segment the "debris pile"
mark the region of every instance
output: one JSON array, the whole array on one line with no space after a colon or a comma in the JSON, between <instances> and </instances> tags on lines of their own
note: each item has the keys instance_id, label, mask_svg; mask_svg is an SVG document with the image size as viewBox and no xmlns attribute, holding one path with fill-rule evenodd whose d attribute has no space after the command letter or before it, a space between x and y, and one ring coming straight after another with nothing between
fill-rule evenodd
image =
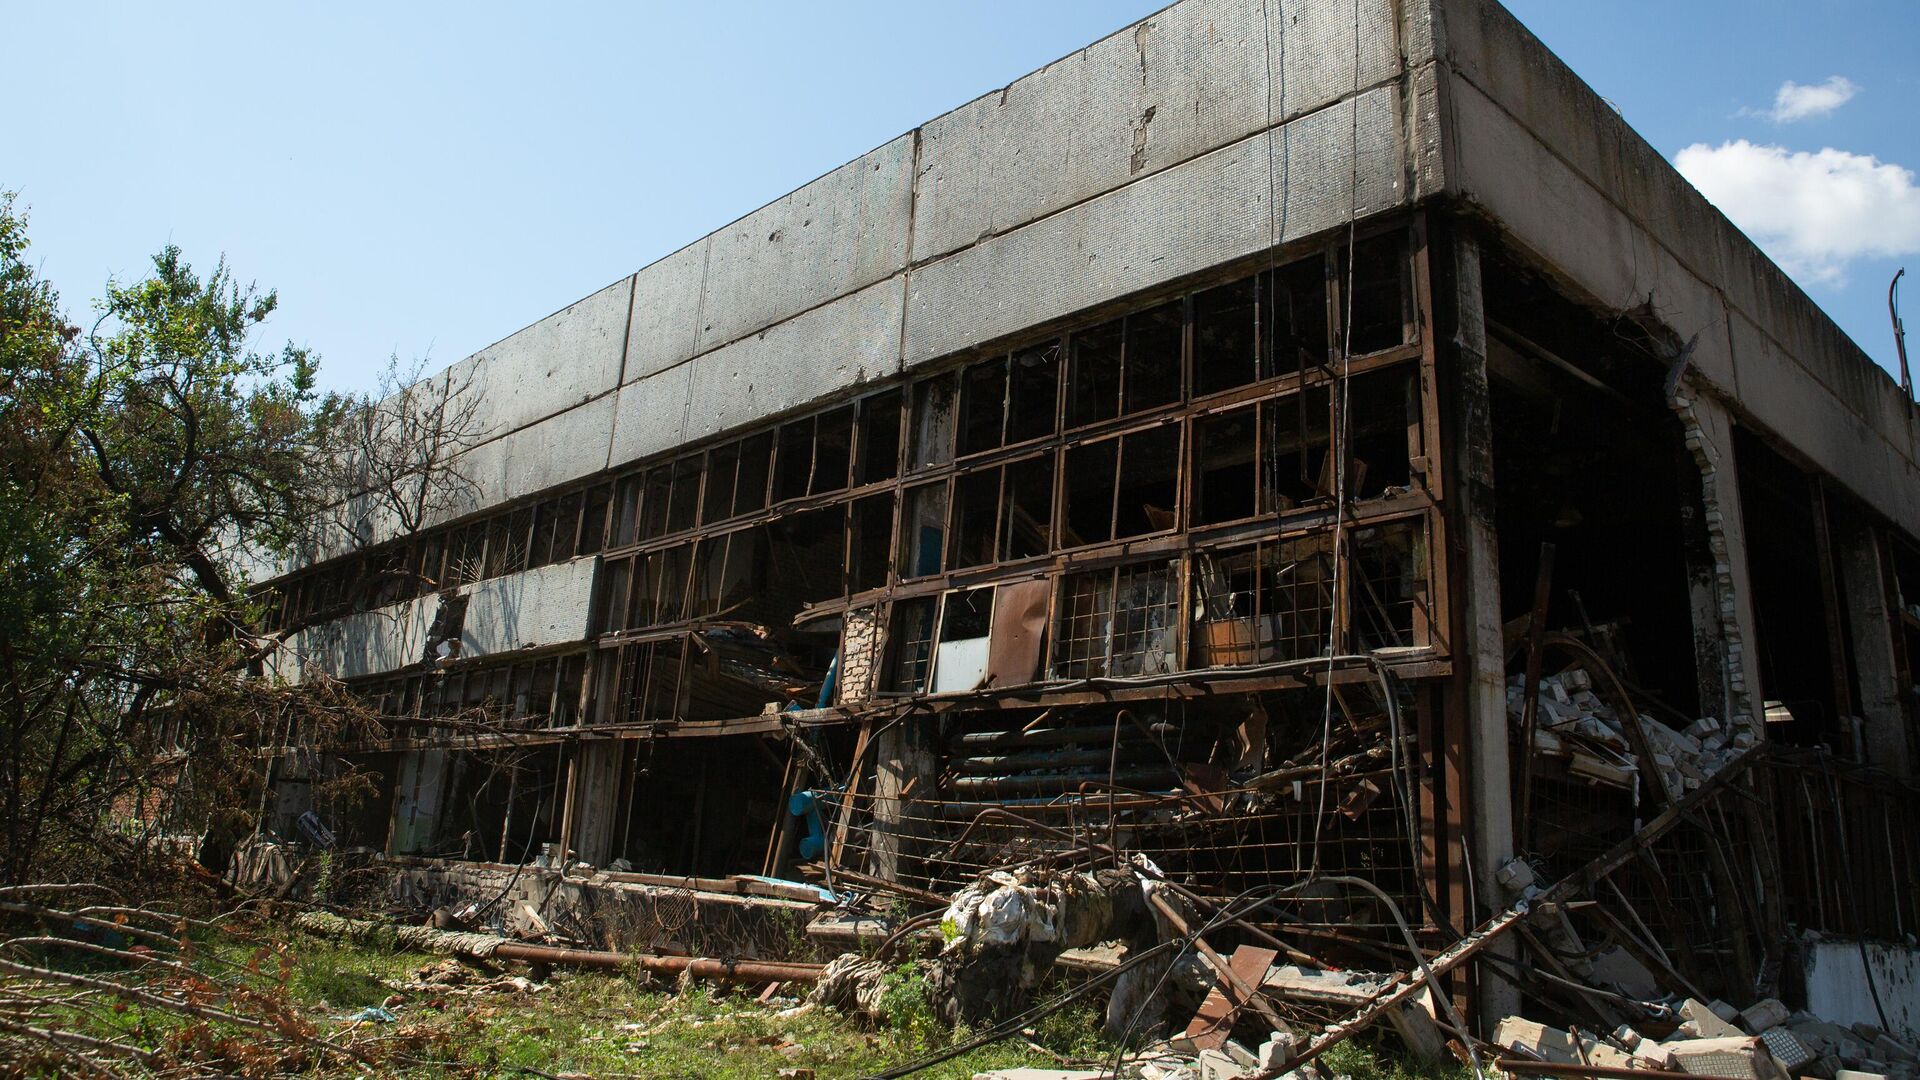
<instances>
[{"instance_id":1,"label":"debris pile","mask_svg":"<svg viewBox=\"0 0 1920 1080\"><path fill-rule=\"evenodd\" d=\"M1720 1000L1707 1002L1688 997L1672 1007L1667 1021L1620 1027L1603 1036L1574 1027L1558 1029L1516 1015L1500 1022L1492 1038L1502 1055L1496 1063L1515 1075L1538 1075L1537 1063L1566 1066L1577 1074L1583 1069L1657 1070L1740 1080L1780 1080L1785 1077L1862 1080L1879 1077L1908 1080L1920 1075L1920 1053L1909 1043L1867 1023L1844 1027L1789 1008L1777 999L1765 998L1742 1010Z\"/></svg>"},{"instance_id":2,"label":"debris pile","mask_svg":"<svg viewBox=\"0 0 1920 1080\"><path fill-rule=\"evenodd\" d=\"M1628 729L1620 711L1596 693L1592 676L1584 668L1576 667L1540 679L1531 745L1534 757L1563 763L1568 775L1593 783L1631 790L1639 778L1658 776L1670 800L1695 790L1734 757L1757 742L1752 732L1727 726L1713 717L1703 717L1678 731L1643 713L1634 716L1653 757L1653 769L1642 769L1634 732ZM1508 715L1517 729L1523 730L1528 696L1523 674L1509 677L1506 693Z\"/></svg>"}]
</instances>

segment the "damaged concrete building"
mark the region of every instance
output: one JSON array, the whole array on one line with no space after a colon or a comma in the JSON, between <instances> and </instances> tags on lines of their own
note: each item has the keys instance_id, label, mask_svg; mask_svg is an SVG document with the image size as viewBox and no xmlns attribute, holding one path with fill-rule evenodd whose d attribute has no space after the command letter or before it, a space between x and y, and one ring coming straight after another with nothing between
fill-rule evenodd
<instances>
[{"instance_id":1,"label":"damaged concrete building","mask_svg":"<svg viewBox=\"0 0 1920 1080\"><path fill-rule=\"evenodd\" d=\"M1141 857L1203 895L1229 897L1315 875L1363 877L1391 897L1435 950L1509 904L1518 855L1547 881L1575 872L1666 813L1679 824L1611 865L1600 896L1630 899L1631 926L1571 914L1584 941L1612 940L1713 995L1845 996L1860 964L1904 981L1903 1026L1920 1024L1915 933L1915 663L1920 661L1920 500L1912 405L1807 296L1495 0L1185 0L922 126L457 364L435 384L474 406L485 433L460 454L461 497L418 529L374 513L271 583L276 626L294 626L384 570L408 569L346 617L298 631L280 675L340 678L388 717L384 732L323 754L265 746L280 834L311 810L341 846L372 849L415 891L573 877L811 909L815 895L941 896L993 866L1076 846ZM1289 924L1288 938L1389 961L1400 945L1372 903L1328 891ZM1497 1019L1527 987L1492 949L1461 987ZM375 779L375 797L336 808L309 798L315 776L349 764Z\"/></svg>"}]
</instances>

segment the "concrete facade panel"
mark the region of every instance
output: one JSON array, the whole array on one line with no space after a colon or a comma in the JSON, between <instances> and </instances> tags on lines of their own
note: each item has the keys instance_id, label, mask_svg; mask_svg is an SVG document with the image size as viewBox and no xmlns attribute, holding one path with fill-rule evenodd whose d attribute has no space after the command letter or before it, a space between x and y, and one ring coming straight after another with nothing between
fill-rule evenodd
<instances>
[{"instance_id":1,"label":"concrete facade panel","mask_svg":"<svg viewBox=\"0 0 1920 1080\"><path fill-rule=\"evenodd\" d=\"M619 383L633 281L630 276L526 328L456 364L446 371L449 415L456 416L465 408L478 424L473 433L479 438L496 438L610 392Z\"/></svg>"},{"instance_id":2,"label":"concrete facade panel","mask_svg":"<svg viewBox=\"0 0 1920 1080\"><path fill-rule=\"evenodd\" d=\"M696 347L704 352L888 277L903 267L907 258L915 136L908 134L897 138L711 235Z\"/></svg>"},{"instance_id":3,"label":"concrete facade panel","mask_svg":"<svg viewBox=\"0 0 1920 1080\"><path fill-rule=\"evenodd\" d=\"M1242 139L1274 123L1305 114L1398 74L1400 61L1398 24L1389 0L1364 0L1356 13L1353 4L1324 0L1291 5L1282 13L1242 0L1187 0L930 122L923 129L914 229L914 261L923 262L1045 216Z\"/></svg>"},{"instance_id":4,"label":"concrete facade panel","mask_svg":"<svg viewBox=\"0 0 1920 1080\"><path fill-rule=\"evenodd\" d=\"M1261 75L1265 45L1261 6L1228 0L1193 0L1156 14L928 123L924 128L915 220L914 260L923 261L1025 223L1245 136L1264 125L1267 93Z\"/></svg>"},{"instance_id":5,"label":"concrete facade panel","mask_svg":"<svg viewBox=\"0 0 1920 1080\"><path fill-rule=\"evenodd\" d=\"M478 583L467 589L468 604L462 626L461 657L482 656L587 639L593 582L600 558L592 555Z\"/></svg>"},{"instance_id":6,"label":"concrete facade panel","mask_svg":"<svg viewBox=\"0 0 1920 1080\"><path fill-rule=\"evenodd\" d=\"M624 385L616 395L608 464L617 466L666 451L682 443L689 403L688 390L692 363L682 363Z\"/></svg>"},{"instance_id":7,"label":"concrete facade panel","mask_svg":"<svg viewBox=\"0 0 1920 1080\"><path fill-rule=\"evenodd\" d=\"M1353 208L1361 218L1402 204L1406 195L1397 93L1387 86L1283 125L1272 139L1257 135L914 270L909 283L905 359L908 368L1038 324L1262 250L1275 237L1282 243L1329 229L1347 220ZM1269 183L1279 191L1281 211L1275 216L1267 212Z\"/></svg>"},{"instance_id":8,"label":"concrete facade panel","mask_svg":"<svg viewBox=\"0 0 1920 1080\"><path fill-rule=\"evenodd\" d=\"M704 287L710 238L704 238L641 269L635 276L636 286L622 383L634 382L691 358L695 354L700 322L700 298Z\"/></svg>"},{"instance_id":9,"label":"concrete facade panel","mask_svg":"<svg viewBox=\"0 0 1920 1080\"><path fill-rule=\"evenodd\" d=\"M905 276L897 276L695 359L689 366L688 405L681 441L694 441L804 406L862 383L895 375L899 370L899 333L905 289Z\"/></svg>"},{"instance_id":10,"label":"concrete facade panel","mask_svg":"<svg viewBox=\"0 0 1920 1080\"><path fill-rule=\"evenodd\" d=\"M358 613L296 633L275 659L276 674L289 681L302 681L324 673L335 678L346 679L392 671L420 661L424 655L425 636L441 598L436 594L373 611Z\"/></svg>"},{"instance_id":11,"label":"concrete facade panel","mask_svg":"<svg viewBox=\"0 0 1920 1080\"><path fill-rule=\"evenodd\" d=\"M608 394L544 421L463 452L453 462L467 483L440 520L449 520L606 469L617 395Z\"/></svg>"}]
</instances>

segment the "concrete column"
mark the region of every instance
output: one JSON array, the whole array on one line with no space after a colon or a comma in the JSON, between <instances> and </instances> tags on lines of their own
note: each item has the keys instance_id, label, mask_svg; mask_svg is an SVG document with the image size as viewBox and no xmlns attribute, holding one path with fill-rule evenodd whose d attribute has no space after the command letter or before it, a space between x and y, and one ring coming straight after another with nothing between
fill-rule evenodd
<instances>
[{"instance_id":1,"label":"concrete column","mask_svg":"<svg viewBox=\"0 0 1920 1080\"><path fill-rule=\"evenodd\" d=\"M1436 275L1435 289L1451 288L1451 297L1436 297L1436 303L1453 310L1451 349L1442 354L1439 376L1452 392L1447 396L1452 462L1449 498L1456 506L1449 520L1461 591L1454 598L1461 635L1454 648L1456 679L1462 680L1467 729L1464 753L1466 770L1465 823L1476 921L1505 906L1505 898L1494 883L1494 875L1514 855L1515 829L1505 679L1498 545L1495 524L1494 466L1480 254L1474 239L1456 234L1442 252L1452 252L1446 273ZM1520 1010L1520 990L1491 964L1478 965L1477 1015L1482 1029L1490 1031L1499 1020ZM1492 950L1511 959L1516 946L1498 942Z\"/></svg>"},{"instance_id":2,"label":"concrete column","mask_svg":"<svg viewBox=\"0 0 1920 1080\"><path fill-rule=\"evenodd\" d=\"M1896 653L1895 634L1900 633L1899 614L1891 608L1890 568L1885 565L1885 553L1875 526L1856 513L1834 513L1832 539L1843 592L1841 604L1853 646L1854 669L1859 693L1858 707L1865 726L1865 753L1869 764L1903 777L1912 776L1913 756Z\"/></svg>"},{"instance_id":3,"label":"concrete column","mask_svg":"<svg viewBox=\"0 0 1920 1080\"><path fill-rule=\"evenodd\" d=\"M920 714L909 716L885 730L877 737L874 799L870 841L873 861L867 871L886 880L898 880L902 860L910 855L911 839L919 833L913 806L930 793L938 779L938 760L931 748L931 726L937 723L936 717Z\"/></svg>"}]
</instances>

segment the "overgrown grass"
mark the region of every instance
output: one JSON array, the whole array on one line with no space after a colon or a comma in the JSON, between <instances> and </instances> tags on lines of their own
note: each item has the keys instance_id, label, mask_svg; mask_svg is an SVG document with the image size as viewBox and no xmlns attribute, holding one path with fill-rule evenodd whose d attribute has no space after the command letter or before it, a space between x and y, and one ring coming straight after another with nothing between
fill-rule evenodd
<instances>
[{"instance_id":1,"label":"overgrown grass","mask_svg":"<svg viewBox=\"0 0 1920 1080\"><path fill-rule=\"evenodd\" d=\"M746 993L700 983L675 994L672 987L620 973L557 970L537 993L401 991L416 969L439 961L435 956L329 941L294 931L258 938L206 938L197 944L195 965L211 974L244 970L252 990L284 1002L324 1037L387 1049L382 1075L447 1078L564 1075L722 1080L770 1077L787 1068L811 1068L819 1078L863 1076L910 1061L964 1039L935 1019L924 982L910 964L891 973L882 1000L891 1024L871 1031L824 1009L786 1015L798 998L787 994L762 1004ZM935 1080L970 1077L980 1071L1018 1066L1057 1067L1063 1058L1091 1063L1110 1059L1114 1046L1100 1034L1102 1011L1095 1003L1078 1003L1032 1028L1031 1039L1052 1054L1033 1049L1023 1037L984 1047L918 1074ZM146 1008L74 1016L75 1030L93 1029L152 1048L178 1043L188 1024L179 1017ZM1348 1043L1326 1056L1328 1070L1360 1080L1463 1080L1463 1069L1419 1069L1368 1046ZM353 1019L362 1010L398 995L392 1024ZM288 1063L306 1076L347 1075L309 1060Z\"/></svg>"}]
</instances>

